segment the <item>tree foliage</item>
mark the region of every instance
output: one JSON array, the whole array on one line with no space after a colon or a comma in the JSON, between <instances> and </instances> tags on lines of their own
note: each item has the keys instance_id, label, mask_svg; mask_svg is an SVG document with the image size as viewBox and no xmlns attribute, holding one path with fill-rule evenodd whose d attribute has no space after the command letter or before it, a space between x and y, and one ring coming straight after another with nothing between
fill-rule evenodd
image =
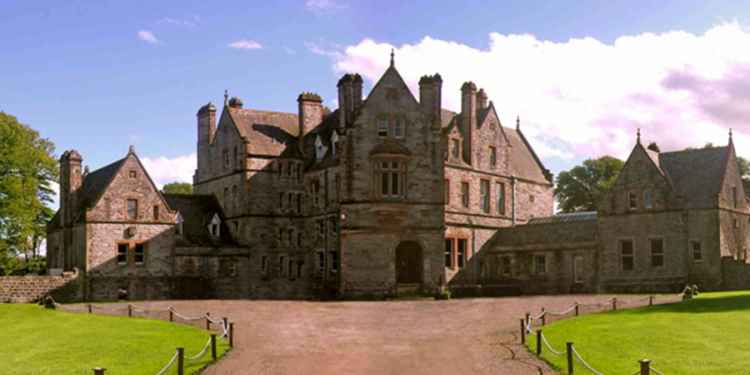
<instances>
[{"instance_id":1,"label":"tree foliage","mask_svg":"<svg viewBox=\"0 0 750 375\"><path fill-rule=\"evenodd\" d=\"M162 192L170 194L193 194L193 188L191 184L187 183L175 182L171 182L173 183L168 183L163 186Z\"/></svg>"},{"instance_id":2,"label":"tree foliage","mask_svg":"<svg viewBox=\"0 0 750 375\"><path fill-rule=\"evenodd\" d=\"M41 245L46 235L46 224L55 213L48 205L52 203L55 193L52 187L58 178L57 162L53 156L54 144L48 140L40 137L38 132L18 122L16 118L0 111L0 270L6 273L12 273L18 256L24 256L27 262L37 256Z\"/></svg>"},{"instance_id":3,"label":"tree foliage","mask_svg":"<svg viewBox=\"0 0 750 375\"><path fill-rule=\"evenodd\" d=\"M750 195L750 161L749 161L743 157L737 157L738 167L738 172L742 180L742 184L746 195Z\"/></svg>"},{"instance_id":4,"label":"tree foliage","mask_svg":"<svg viewBox=\"0 0 750 375\"><path fill-rule=\"evenodd\" d=\"M555 191L559 204L559 208L562 212L595 211L598 204L614 183L624 164L622 160L609 156L604 156L597 159L589 159L584 161L582 165L576 166L570 170L561 172L557 177Z\"/></svg>"}]
</instances>

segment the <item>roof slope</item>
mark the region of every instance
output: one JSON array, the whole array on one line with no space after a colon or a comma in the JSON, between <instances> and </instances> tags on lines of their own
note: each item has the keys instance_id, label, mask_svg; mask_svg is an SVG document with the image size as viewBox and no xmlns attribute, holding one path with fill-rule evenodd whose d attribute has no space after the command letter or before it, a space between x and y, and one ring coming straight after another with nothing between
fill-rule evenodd
<instances>
[{"instance_id":1,"label":"roof slope","mask_svg":"<svg viewBox=\"0 0 750 375\"><path fill-rule=\"evenodd\" d=\"M112 163L87 174L84 178L79 193L79 201L82 209L93 206L106 189L117 174L127 158L127 156Z\"/></svg>"},{"instance_id":2,"label":"roof slope","mask_svg":"<svg viewBox=\"0 0 750 375\"><path fill-rule=\"evenodd\" d=\"M695 149L673 152L659 153L659 164L672 181L676 193L685 199L686 208L708 208L717 206L716 196L720 191L729 152L729 147L712 147L714 148Z\"/></svg>"},{"instance_id":3,"label":"roof slope","mask_svg":"<svg viewBox=\"0 0 750 375\"><path fill-rule=\"evenodd\" d=\"M229 229L225 223L223 211L217 199L212 195L178 194L164 194L164 197L172 209L178 212L182 218L183 222L183 232L182 239L177 242L179 246L206 246L233 245L235 242L230 233ZM216 239L210 235L208 226L215 214L218 214L221 220L220 234L220 238Z\"/></svg>"},{"instance_id":4,"label":"roof slope","mask_svg":"<svg viewBox=\"0 0 750 375\"><path fill-rule=\"evenodd\" d=\"M251 144L250 152L258 155L279 156L287 150L288 146L297 143L297 135L299 131L299 124L297 114L281 112L264 111L249 109L225 107L241 136L247 139Z\"/></svg>"},{"instance_id":5,"label":"roof slope","mask_svg":"<svg viewBox=\"0 0 750 375\"><path fill-rule=\"evenodd\" d=\"M545 168L523 135L520 130L504 127L504 131L511 145L511 154L510 159L513 174L517 177L537 182L545 183L549 184L550 182L545 175Z\"/></svg>"}]
</instances>

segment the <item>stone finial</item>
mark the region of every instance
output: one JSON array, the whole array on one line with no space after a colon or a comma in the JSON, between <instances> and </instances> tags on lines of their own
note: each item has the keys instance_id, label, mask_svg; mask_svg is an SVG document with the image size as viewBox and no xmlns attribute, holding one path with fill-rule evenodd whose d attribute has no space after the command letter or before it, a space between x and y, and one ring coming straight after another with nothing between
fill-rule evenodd
<instances>
[{"instance_id":1,"label":"stone finial","mask_svg":"<svg viewBox=\"0 0 750 375\"><path fill-rule=\"evenodd\" d=\"M227 106L228 104L229 97L228 92L228 91L229 90L225 89L224 96L224 106Z\"/></svg>"},{"instance_id":2,"label":"stone finial","mask_svg":"<svg viewBox=\"0 0 750 375\"><path fill-rule=\"evenodd\" d=\"M135 154L135 149L134 145L130 145L129 148L128 153L131 154Z\"/></svg>"},{"instance_id":3,"label":"stone finial","mask_svg":"<svg viewBox=\"0 0 750 375\"><path fill-rule=\"evenodd\" d=\"M733 133L731 127L729 130L729 144L732 144L733 142Z\"/></svg>"},{"instance_id":4,"label":"stone finial","mask_svg":"<svg viewBox=\"0 0 750 375\"><path fill-rule=\"evenodd\" d=\"M390 67L394 67L395 65L395 55L393 47L391 50L390 57Z\"/></svg>"},{"instance_id":5,"label":"stone finial","mask_svg":"<svg viewBox=\"0 0 750 375\"><path fill-rule=\"evenodd\" d=\"M520 130L520 115L517 115L516 122L516 129L519 130Z\"/></svg>"},{"instance_id":6,"label":"stone finial","mask_svg":"<svg viewBox=\"0 0 750 375\"><path fill-rule=\"evenodd\" d=\"M641 135L640 128L637 128L637 144L641 144Z\"/></svg>"}]
</instances>

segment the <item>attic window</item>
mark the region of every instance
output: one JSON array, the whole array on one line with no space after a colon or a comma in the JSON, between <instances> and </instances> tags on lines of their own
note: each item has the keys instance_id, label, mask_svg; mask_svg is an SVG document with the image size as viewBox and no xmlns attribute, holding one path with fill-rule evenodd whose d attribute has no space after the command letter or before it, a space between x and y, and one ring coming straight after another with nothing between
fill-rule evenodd
<instances>
[{"instance_id":1,"label":"attic window","mask_svg":"<svg viewBox=\"0 0 750 375\"><path fill-rule=\"evenodd\" d=\"M137 172L134 170L130 170L129 173L129 178L133 178L133 179L137 177Z\"/></svg>"},{"instance_id":2,"label":"attic window","mask_svg":"<svg viewBox=\"0 0 750 375\"><path fill-rule=\"evenodd\" d=\"M496 147L492 146L489 147L490 159L490 165L491 167L495 167L497 163L497 156Z\"/></svg>"},{"instance_id":3,"label":"attic window","mask_svg":"<svg viewBox=\"0 0 750 375\"><path fill-rule=\"evenodd\" d=\"M637 197L635 193L631 192L629 192L628 195L628 205L629 209L636 209L637 207Z\"/></svg>"},{"instance_id":4,"label":"attic window","mask_svg":"<svg viewBox=\"0 0 750 375\"><path fill-rule=\"evenodd\" d=\"M460 147L459 140L457 139L451 139L451 144L452 142L451 149L451 153L453 158L459 158L460 151Z\"/></svg>"},{"instance_id":5,"label":"attic window","mask_svg":"<svg viewBox=\"0 0 750 375\"><path fill-rule=\"evenodd\" d=\"M217 238L220 236L220 225L221 221L218 215L219 214L215 214L212 219L209 225L209 231L212 237Z\"/></svg>"}]
</instances>

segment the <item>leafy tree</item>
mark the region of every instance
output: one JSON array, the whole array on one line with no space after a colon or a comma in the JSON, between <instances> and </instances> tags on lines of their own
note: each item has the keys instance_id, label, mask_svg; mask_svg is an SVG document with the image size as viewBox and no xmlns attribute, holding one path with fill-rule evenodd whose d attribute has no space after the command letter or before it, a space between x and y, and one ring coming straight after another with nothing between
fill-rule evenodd
<instances>
[{"instance_id":1,"label":"leafy tree","mask_svg":"<svg viewBox=\"0 0 750 375\"><path fill-rule=\"evenodd\" d=\"M162 190L163 193L176 194L193 194L193 188L191 184L187 183L175 182L165 184Z\"/></svg>"},{"instance_id":2,"label":"leafy tree","mask_svg":"<svg viewBox=\"0 0 750 375\"><path fill-rule=\"evenodd\" d=\"M0 111L0 268L5 273L11 273L18 264L17 257L22 255L27 261L37 256L46 233L46 224L53 214L53 210L47 206L53 202L54 192L51 185L58 180L57 162L53 156L54 144L48 140L40 137L38 132L18 122L16 118Z\"/></svg>"},{"instance_id":3,"label":"leafy tree","mask_svg":"<svg viewBox=\"0 0 750 375\"><path fill-rule=\"evenodd\" d=\"M659 146L655 143L657 142L651 142L647 147L647 149L652 150L650 151L660 152Z\"/></svg>"},{"instance_id":4,"label":"leafy tree","mask_svg":"<svg viewBox=\"0 0 750 375\"><path fill-rule=\"evenodd\" d=\"M743 157L737 157L738 167L738 172L742 180L743 187L746 195L750 196L750 161L749 161Z\"/></svg>"},{"instance_id":5,"label":"leafy tree","mask_svg":"<svg viewBox=\"0 0 750 375\"><path fill-rule=\"evenodd\" d=\"M609 156L604 156L597 159L589 159L584 161L582 165L576 166L570 170L561 172L557 177L555 191L559 203L559 207L562 212L590 211L596 210L598 204L614 183L624 164L622 160Z\"/></svg>"}]
</instances>

